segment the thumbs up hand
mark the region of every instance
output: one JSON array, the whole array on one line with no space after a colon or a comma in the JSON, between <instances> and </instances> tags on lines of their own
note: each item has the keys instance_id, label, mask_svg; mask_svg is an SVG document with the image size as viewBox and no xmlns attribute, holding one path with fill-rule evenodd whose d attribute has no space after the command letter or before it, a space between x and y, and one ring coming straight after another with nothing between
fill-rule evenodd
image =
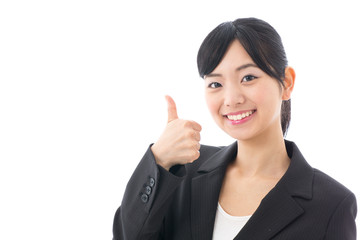
<instances>
[{"instance_id":1,"label":"thumbs up hand","mask_svg":"<svg viewBox=\"0 0 360 240\"><path fill-rule=\"evenodd\" d=\"M168 170L173 166L179 164L184 164L192 162L199 158L200 154L199 150L200 148L200 136L201 126L194 121L179 119L177 113L176 105L174 101L170 96L166 96L166 100L168 105L168 120L167 125L164 131L158 140L151 148L156 160L157 164Z\"/></svg>"}]
</instances>

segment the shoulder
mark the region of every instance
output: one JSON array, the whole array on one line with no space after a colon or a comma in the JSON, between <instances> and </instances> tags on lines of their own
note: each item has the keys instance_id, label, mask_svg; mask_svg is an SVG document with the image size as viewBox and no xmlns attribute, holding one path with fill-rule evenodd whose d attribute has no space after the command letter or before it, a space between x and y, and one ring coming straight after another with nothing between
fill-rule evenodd
<instances>
[{"instance_id":1,"label":"shoulder","mask_svg":"<svg viewBox=\"0 0 360 240\"><path fill-rule=\"evenodd\" d=\"M316 204L317 208L312 211L316 213L320 216L327 216L325 239L356 239L356 225L355 221L357 213L357 204L355 195L346 187L339 182L323 172L315 168L314 171L313 198L318 204Z\"/></svg>"},{"instance_id":2,"label":"shoulder","mask_svg":"<svg viewBox=\"0 0 360 240\"><path fill-rule=\"evenodd\" d=\"M357 213L357 202L354 193L342 184L336 180L325 173L317 169L314 169L313 188L312 202L317 209L312 209L318 213L322 216L328 216L329 222L342 222L341 224L347 223L348 226L352 225Z\"/></svg>"},{"instance_id":3,"label":"shoulder","mask_svg":"<svg viewBox=\"0 0 360 240\"><path fill-rule=\"evenodd\" d=\"M340 202L344 199L353 194L349 189L339 182L330 176L323 172L315 168L313 170L314 174L313 187L313 193L318 196L317 197L321 198L325 198L329 200L329 201Z\"/></svg>"},{"instance_id":4,"label":"shoulder","mask_svg":"<svg viewBox=\"0 0 360 240\"><path fill-rule=\"evenodd\" d=\"M312 200L307 202L308 206L314 211L315 208L321 211L325 214L335 210L340 205L347 202L347 199L355 203L355 196L348 188L327 174L309 165L294 142L286 141L286 145L289 156L291 156L291 164L284 178L289 192L294 196L298 196L307 200Z\"/></svg>"},{"instance_id":5,"label":"shoulder","mask_svg":"<svg viewBox=\"0 0 360 240\"><path fill-rule=\"evenodd\" d=\"M295 143L286 140L286 145L288 153L292 160L288 171L291 178L288 179L288 183L291 182L291 183L295 182L295 184L290 184L290 189L299 188L308 192L312 192L312 194L306 194L309 196L313 195L314 198L322 199L326 199L329 201L336 201L347 196L352 193L351 191L342 184L327 174L313 167L306 161L304 157Z\"/></svg>"}]
</instances>

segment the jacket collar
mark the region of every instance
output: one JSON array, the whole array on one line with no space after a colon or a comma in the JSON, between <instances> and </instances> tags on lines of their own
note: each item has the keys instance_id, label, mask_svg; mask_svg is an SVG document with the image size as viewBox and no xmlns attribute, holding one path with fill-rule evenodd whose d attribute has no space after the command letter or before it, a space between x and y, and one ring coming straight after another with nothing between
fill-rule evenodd
<instances>
[{"instance_id":1,"label":"jacket collar","mask_svg":"<svg viewBox=\"0 0 360 240\"><path fill-rule=\"evenodd\" d=\"M286 147L288 155L291 160L290 165L288 169L284 175L280 180L278 184L280 186L284 185L289 193L293 196L300 197L307 199L311 199L313 191L312 187L313 181L313 173L314 175L313 169L307 162L294 142L289 141L285 140Z\"/></svg>"},{"instance_id":2,"label":"jacket collar","mask_svg":"<svg viewBox=\"0 0 360 240\"><path fill-rule=\"evenodd\" d=\"M260 205L248 222L240 232L235 239L269 239L304 212L300 205L292 197L300 197L306 199L312 199L312 192L313 170L304 158L295 143L285 140L287 152L291 161L288 169L284 175L277 184L266 196L262 201ZM227 147L224 147L201 165L198 170L199 176L192 179L192 199L191 210L192 231L194 239L211 239L214 223L219 195L227 165L234 159L237 153L237 141Z\"/></svg>"},{"instance_id":3,"label":"jacket collar","mask_svg":"<svg viewBox=\"0 0 360 240\"><path fill-rule=\"evenodd\" d=\"M238 148L237 147L237 142L234 142L234 143L228 146L223 148L217 152L210 158L201 165L198 170L199 173L203 172L204 173L210 172L220 167L226 166L236 157Z\"/></svg>"},{"instance_id":4,"label":"jacket collar","mask_svg":"<svg viewBox=\"0 0 360 240\"><path fill-rule=\"evenodd\" d=\"M293 196L304 197L302 198L311 199L312 195L312 187L313 169L307 162L301 153L299 149L295 143L287 140L285 140L285 144L288 155L291 160L290 164L288 169L284 175L280 180L277 185L282 185L286 186L288 192ZM198 172L201 173L208 173L222 167L226 167L231 161L233 161L237 154L237 142L235 142L228 146L223 148L206 161L199 167Z\"/></svg>"}]
</instances>

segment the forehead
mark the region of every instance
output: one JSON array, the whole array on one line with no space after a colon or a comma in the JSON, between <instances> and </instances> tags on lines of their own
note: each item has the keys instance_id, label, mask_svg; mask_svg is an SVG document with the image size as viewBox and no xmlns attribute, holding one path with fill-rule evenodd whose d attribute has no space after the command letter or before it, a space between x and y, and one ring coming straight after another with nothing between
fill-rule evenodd
<instances>
[{"instance_id":1,"label":"forehead","mask_svg":"<svg viewBox=\"0 0 360 240\"><path fill-rule=\"evenodd\" d=\"M213 71L212 73L214 73L222 71L229 70L233 69L234 70L240 66L238 65L248 64L253 63L251 64L255 64L253 60L252 59L238 40L234 40L229 46L227 50L222 59L218 65Z\"/></svg>"}]
</instances>

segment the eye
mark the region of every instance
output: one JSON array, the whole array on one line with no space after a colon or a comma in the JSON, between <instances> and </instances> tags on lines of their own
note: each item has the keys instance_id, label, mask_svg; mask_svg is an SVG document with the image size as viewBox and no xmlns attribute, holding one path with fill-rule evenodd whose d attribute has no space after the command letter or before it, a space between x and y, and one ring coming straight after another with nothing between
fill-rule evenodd
<instances>
[{"instance_id":1,"label":"eye","mask_svg":"<svg viewBox=\"0 0 360 240\"><path fill-rule=\"evenodd\" d=\"M213 82L209 84L208 87L211 88L218 88L222 86L220 83L216 82Z\"/></svg>"},{"instance_id":2,"label":"eye","mask_svg":"<svg viewBox=\"0 0 360 240\"><path fill-rule=\"evenodd\" d=\"M242 82L249 82L257 78L258 77L256 77L252 75L246 75L242 80Z\"/></svg>"}]
</instances>

